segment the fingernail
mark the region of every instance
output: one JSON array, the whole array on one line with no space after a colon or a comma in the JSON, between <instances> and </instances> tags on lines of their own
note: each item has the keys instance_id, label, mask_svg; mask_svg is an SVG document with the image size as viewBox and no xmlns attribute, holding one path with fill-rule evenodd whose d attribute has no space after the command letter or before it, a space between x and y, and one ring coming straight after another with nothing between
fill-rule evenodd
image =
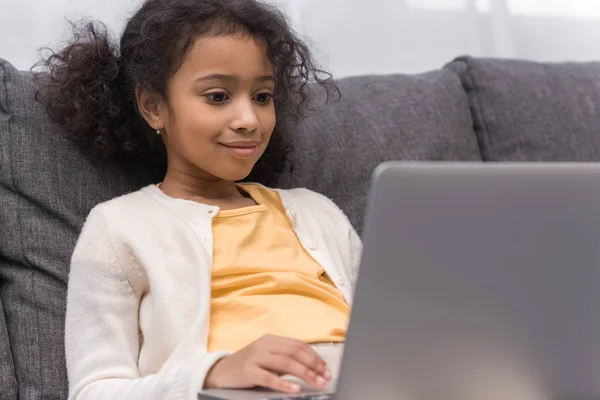
<instances>
[{"instance_id":1,"label":"fingernail","mask_svg":"<svg viewBox=\"0 0 600 400\"><path fill-rule=\"evenodd\" d=\"M288 387L289 387L291 391L296 392L300 392L301 388L299 385L290 383L289 382Z\"/></svg>"},{"instance_id":2,"label":"fingernail","mask_svg":"<svg viewBox=\"0 0 600 400\"><path fill-rule=\"evenodd\" d=\"M319 376L319 377L316 378L316 382L319 387L321 387L325 386L327 378L323 379L325 378Z\"/></svg>"},{"instance_id":3,"label":"fingernail","mask_svg":"<svg viewBox=\"0 0 600 400\"><path fill-rule=\"evenodd\" d=\"M326 367L326 369L324 375L323 375L326 380L330 380L332 377L331 371L330 371L329 367Z\"/></svg>"}]
</instances>

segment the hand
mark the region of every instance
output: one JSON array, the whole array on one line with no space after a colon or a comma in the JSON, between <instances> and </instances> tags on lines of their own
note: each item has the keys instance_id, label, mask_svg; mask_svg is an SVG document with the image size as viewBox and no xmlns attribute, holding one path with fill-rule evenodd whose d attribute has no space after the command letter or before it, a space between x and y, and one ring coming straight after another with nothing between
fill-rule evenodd
<instances>
[{"instance_id":1,"label":"hand","mask_svg":"<svg viewBox=\"0 0 600 400\"><path fill-rule=\"evenodd\" d=\"M205 389L233 389L250 388L259 386L286 393L297 393L301 391L301 387L286 380L280 376L288 374L296 377L318 388L323 388L332 378L331 371L322 358L307 344L298 340L271 335L266 335L237 352L218 361L208 373L205 382Z\"/></svg>"}]
</instances>

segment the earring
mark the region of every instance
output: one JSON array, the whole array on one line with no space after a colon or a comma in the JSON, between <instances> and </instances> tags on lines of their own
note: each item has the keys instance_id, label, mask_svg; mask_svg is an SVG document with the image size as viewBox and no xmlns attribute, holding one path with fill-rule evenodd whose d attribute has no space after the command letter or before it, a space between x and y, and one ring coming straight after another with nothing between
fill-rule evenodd
<instances>
[{"instance_id":1,"label":"earring","mask_svg":"<svg viewBox=\"0 0 600 400\"><path fill-rule=\"evenodd\" d=\"M159 135L161 134L160 129L157 128L156 130L156 134Z\"/></svg>"}]
</instances>

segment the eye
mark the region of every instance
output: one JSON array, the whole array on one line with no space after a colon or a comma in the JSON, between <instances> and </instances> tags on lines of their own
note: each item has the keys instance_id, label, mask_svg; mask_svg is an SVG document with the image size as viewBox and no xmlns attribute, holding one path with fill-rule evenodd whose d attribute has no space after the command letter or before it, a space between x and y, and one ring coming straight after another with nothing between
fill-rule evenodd
<instances>
[{"instance_id":1,"label":"eye","mask_svg":"<svg viewBox=\"0 0 600 400\"><path fill-rule=\"evenodd\" d=\"M228 95L224 92L213 92L215 93L210 93L203 95L212 103L217 104L221 104L225 102L229 99Z\"/></svg>"},{"instance_id":2,"label":"eye","mask_svg":"<svg viewBox=\"0 0 600 400\"><path fill-rule=\"evenodd\" d=\"M266 93L261 93L257 94L254 98L258 103L265 104L269 104L273 96L272 94L268 93L264 92Z\"/></svg>"}]
</instances>

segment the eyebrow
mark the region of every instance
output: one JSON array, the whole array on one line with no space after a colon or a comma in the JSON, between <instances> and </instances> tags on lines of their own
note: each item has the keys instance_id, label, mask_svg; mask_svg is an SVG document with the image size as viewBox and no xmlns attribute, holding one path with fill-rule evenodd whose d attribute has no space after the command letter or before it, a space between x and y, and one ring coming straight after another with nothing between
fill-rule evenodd
<instances>
[{"instance_id":1,"label":"eyebrow","mask_svg":"<svg viewBox=\"0 0 600 400\"><path fill-rule=\"evenodd\" d=\"M196 79L195 82L200 82L210 80L238 81L237 77L233 75L221 74L210 74ZM256 78L256 82L275 82L275 77L272 75L263 75L265 76L260 76Z\"/></svg>"}]
</instances>

